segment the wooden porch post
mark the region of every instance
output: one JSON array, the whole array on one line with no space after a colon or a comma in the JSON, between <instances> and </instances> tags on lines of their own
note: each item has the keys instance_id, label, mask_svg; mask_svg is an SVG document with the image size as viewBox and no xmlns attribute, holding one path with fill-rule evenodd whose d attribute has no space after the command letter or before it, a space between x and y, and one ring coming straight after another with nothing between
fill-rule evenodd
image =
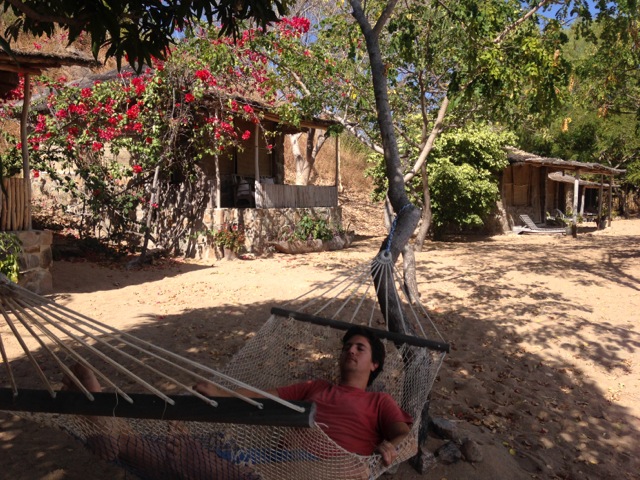
<instances>
[{"instance_id":1,"label":"wooden porch post","mask_svg":"<svg viewBox=\"0 0 640 480\"><path fill-rule=\"evenodd\" d=\"M577 222L578 208L579 190L579 186L580 170L576 170L576 176L574 182L573 203L572 216L573 214L572 221L572 231L575 238L577 235Z\"/></svg>"},{"instance_id":2,"label":"wooden porch post","mask_svg":"<svg viewBox=\"0 0 640 480\"><path fill-rule=\"evenodd\" d=\"M31 94L30 81L30 74L24 73L24 85L23 89L24 95L20 124L20 134L22 146L23 172L23 178L25 193L25 212L26 216L24 222L24 227L27 231L32 229L31 209L31 193L30 170L28 145L27 130L28 116L30 105Z\"/></svg>"},{"instance_id":3,"label":"wooden porch post","mask_svg":"<svg viewBox=\"0 0 640 480\"><path fill-rule=\"evenodd\" d=\"M542 188L543 202L543 211L542 218L546 225L547 213L548 209L547 196L548 174L548 167L542 167L541 184Z\"/></svg>"},{"instance_id":4,"label":"wooden porch post","mask_svg":"<svg viewBox=\"0 0 640 480\"><path fill-rule=\"evenodd\" d=\"M581 198L580 213L581 217L584 213L584 209L586 197L586 188L587 187L583 188Z\"/></svg>"},{"instance_id":5,"label":"wooden porch post","mask_svg":"<svg viewBox=\"0 0 640 480\"><path fill-rule=\"evenodd\" d=\"M614 181L613 175L610 175L609 182L609 188L608 209L608 226L611 227L612 219L612 201L613 183L613 179Z\"/></svg>"},{"instance_id":6,"label":"wooden porch post","mask_svg":"<svg viewBox=\"0 0 640 480\"><path fill-rule=\"evenodd\" d=\"M216 180L215 191L215 208L220 210L221 206L221 181L219 163L219 156L217 153L214 157L215 163L215 176Z\"/></svg>"},{"instance_id":7,"label":"wooden porch post","mask_svg":"<svg viewBox=\"0 0 640 480\"><path fill-rule=\"evenodd\" d=\"M259 165L259 126L260 125L256 124L254 130L254 150L255 172L255 183L259 183L260 178Z\"/></svg>"},{"instance_id":8,"label":"wooden porch post","mask_svg":"<svg viewBox=\"0 0 640 480\"><path fill-rule=\"evenodd\" d=\"M261 185L260 184L259 157L259 125L255 123L254 132L254 157L255 169L254 192L254 205L256 208L260 208L263 206Z\"/></svg>"},{"instance_id":9,"label":"wooden porch post","mask_svg":"<svg viewBox=\"0 0 640 480\"><path fill-rule=\"evenodd\" d=\"M335 175L335 184L339 193L343 192L343 187L341 183L341 174L340 169L341 165L340 148L340 136L336 134L335 151L336 168Z\"/></svg>"},{"instance_id":10,"label":"wooden porch post","mask_svg":"<svg viewBox=\"0 0 640 480\"><path fill-rule=\"evenodd\" d=\"M600 228L600 223L602 215L603 199L603 189L604 175L601 174L599 190L598 199L598 210L597 227L598 231L601 227Z\"/></svg>"}]
</instances>

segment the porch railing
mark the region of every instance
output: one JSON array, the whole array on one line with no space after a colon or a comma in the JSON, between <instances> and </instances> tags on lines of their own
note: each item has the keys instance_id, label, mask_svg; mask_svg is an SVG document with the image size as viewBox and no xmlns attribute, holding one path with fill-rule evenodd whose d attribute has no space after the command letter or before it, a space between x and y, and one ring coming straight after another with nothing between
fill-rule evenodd
<instances>
[{"instance_id":1,"label":"porch railing","mask_svg":"<svg viewBox=\"0 0 640 480\"><path fill-rule=\"evenodd\" d=\"M256 183L255 194L256 208L300 208L323 207L337 207L338 203L338 194L336 186L308 186Z\"/></svg>"}]
</instances>

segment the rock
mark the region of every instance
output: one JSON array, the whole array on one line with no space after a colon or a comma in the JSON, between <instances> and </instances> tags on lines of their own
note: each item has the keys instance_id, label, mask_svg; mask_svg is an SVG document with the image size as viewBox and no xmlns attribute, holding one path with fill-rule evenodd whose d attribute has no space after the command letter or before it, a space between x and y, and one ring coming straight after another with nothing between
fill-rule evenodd
<instances>
[{"instance_id":1,"label":"rock","mask_svg":"<svg viewBox=\"0 0 640 480\"><path fill-rule=\"evenodd\" d=\"M474 463L478 463L483 461L483 455L479 445L474 441L468 438L466 438L462 443L460 450L463 456L466 461Z\"/></svg>"},{"instance_id":2,"label":"rock","mask_svg":"<svg viewBox=\"0 0 640 480\"><path fill-rule=\"evenodd\" d=\"M435 435L443 439L456 440L458 439L458 434L457 425L453 422L449 420L435 417L430 419L429 428Z\"/></svg>"},{"instance_id":3,"label":"rock","mask_svg":"<svg viewBox=\"0 0 640 480\"><path fill-rule=\"evenodd\" d=\"M440 462L447 465L455 463L462 459L462 453L458 447L453 441L449 441L435 452L435 455Z\"/></svg>"},{"instance_id":4,"label":"rock","mask_svg":"<svg viewBox=\"0 0 640 480\"><path fill-rule=\"evenodd\" d=\"M418 473L423 474L427 473L435 467L438 463L436 458L434 454L428 450L424 446L420 446L416 455L412 458L410 462L413 467Z\"/></svg>"},{"instance_id":5,"label":"rock","mask_svg":"<svg viewBox=\"0 0 640 480\"><path fill-rule=\"evenodd\" d=\"M290 254L305 253L340 250L349 247L351 244L355 235L351 230L350 232L345 232L327 241L317 240L301 241L303 240L283 241L278 241L270 242L269 245L276 249L278 252Z\"/></svg>"}]
</instances>

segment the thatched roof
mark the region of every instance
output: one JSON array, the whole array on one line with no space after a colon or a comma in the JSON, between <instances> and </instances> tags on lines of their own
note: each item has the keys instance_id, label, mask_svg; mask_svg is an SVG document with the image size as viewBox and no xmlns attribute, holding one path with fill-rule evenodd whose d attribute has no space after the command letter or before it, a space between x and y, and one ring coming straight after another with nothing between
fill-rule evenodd
<instances>
[{"instance_id":1,"label":"thatched roof","mask_svg":"<svg viewBox=\"0 0 640 480\"><path fill-rule=\"evenodd\" d=\"M40 75L42 71L51 68L58 68L64 66L74 65L88 67L93 67L99 64L91 58L78 54L69 53L65 54L27 52L15 49L12 50L12 56L0 48L0 98L18 86L19 82L18 74L23 74Z\"/></svg>"},{"instance_id":2,"label":"thatched roof","mask_svg":"<svg viewBox=\"0 0 640 480\"><path fill-rule=\"evenodd\" d=\"M57 54L53 53L40 53L28 52L15 49L12 50L13 56L0 49L0 71L39 75L44 70L51 68L58 68L65 65L75 65L89 67L94 67L99 65L94 59L76 53Z\"/></svg>"},{"instance_id":3,"label":"thatched roof","mask_svg":"<svg viewBox=\"0 0 640 480\"><path fill-rule=\"evenodd\" d=\"M587 173L607 175L617 175L625 172L626 170L609 167L596 163L590 163L574 161L568 161L556 158L543 157L511 147L506 147L508 159L511 164L527 164L542 167L549 167L556 168L559 172L560 170L571 171L579 171L582 173Z\"/></svg>"},{"instance_id":4,"label":"thatched roof","mask_svg":"<svg viewBox=\"0 0 640 480\"><path fill-rule=\"evenodd\" d=\"M548 174L548 178L553 181L571 184L575 184L576 177L562 172L553 172ZM587 180L581 179L579 181L579 185L588 188L600 188L600 184L601 183ZM603 188L609 188L609 184L603 182ZM616 187L616 185L613 186Z\"/></svg>"}]
</instances>

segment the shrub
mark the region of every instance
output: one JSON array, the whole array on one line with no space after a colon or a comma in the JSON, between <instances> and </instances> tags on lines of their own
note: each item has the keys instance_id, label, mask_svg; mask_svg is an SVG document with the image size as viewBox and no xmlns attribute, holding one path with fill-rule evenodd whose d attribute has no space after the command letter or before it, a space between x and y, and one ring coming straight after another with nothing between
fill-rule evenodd
<instances>
[{"instance_id":1,"label":"shrub","mask_svg":"<svg viewBox=\"0 0 640 480\"><path fill-rule=\"evenodd\" d=\"M304 215L296 226L293 234L293 238L304 241L317 239L324 240L331 240L334 236L334 232L326 221L322 219L315 219L308 215Z\"/></svg>"},{"instance_id":2,"label":"shrub","mask_svg":"<svg viewBox=\"0 0 640 480\"><path fill-rule=\"evenodd\" d=\"M18 282L19 264L19 257L21 250L21 245L18 239L15 235L4 232L0 232L0 272L8 277L12 282Z\"/></svg>"},{"instance_id":3,"label":"shrub","mask_svg":"<svg viewBox=\"0 0 640 480\"><path fill-rule=\"evenodd\" d=\"M242 226L235 224L223 224L221 228L210 232L212 243L219 247L232 250L232 251L237 253L244 247L245 235Z\"/></svg>"}]
</instances>

